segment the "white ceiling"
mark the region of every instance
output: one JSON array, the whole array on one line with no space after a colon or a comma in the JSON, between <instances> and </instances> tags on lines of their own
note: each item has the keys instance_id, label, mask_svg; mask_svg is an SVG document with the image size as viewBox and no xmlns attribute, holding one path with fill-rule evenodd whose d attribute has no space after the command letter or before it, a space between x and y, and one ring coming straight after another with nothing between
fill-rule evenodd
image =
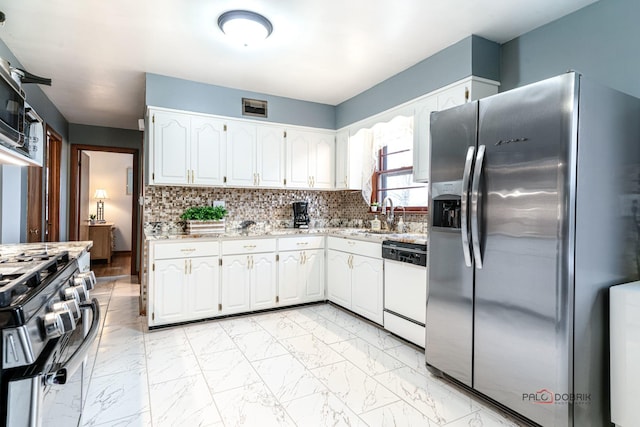
<instances>
[{"instance_id":1,"label":"white ceiling","mask_svg":"<svg viewBox=\"0 0 640 427\"><path fill-rule=\"evenodd\" d=\"M28 72L53 79L52 87L41 87L70 123L136 129L144 110L144 73L148 72L206 83L334 105L348 99L472 34L503 43L596 1L594 0L209 0L14 0L1 2L0 10L6 14L6 23L0 30L0 37ZM217 18L222 12L234 9L249 9L265 15L275 27L272 35L259 46L243 47L230 44L217 27Z\"/></svg>"}]
</instances>

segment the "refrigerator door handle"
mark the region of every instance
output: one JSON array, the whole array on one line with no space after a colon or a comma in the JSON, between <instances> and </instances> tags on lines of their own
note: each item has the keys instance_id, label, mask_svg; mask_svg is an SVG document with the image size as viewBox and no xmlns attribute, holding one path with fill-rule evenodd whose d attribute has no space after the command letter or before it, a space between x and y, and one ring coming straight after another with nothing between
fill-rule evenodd
<instances>
[{"instance_id":1,"label":"refrigerator door handle","mask_svg":"<svg viewBox=\"0 0 640 427\"><path fill-rule=\"evenodd\" d=\"M486 147L481 144L478 148L473 176L471 194L471 237L475 264L477 269L482 269L483 263L480 242L480 235L481 233L479 220L480 215L479 211L480 207L480 183Z\"/></svg>"},{"instance_id":2,"label":"refrigerator door handle","mask_svg":"<svg viewBox=\"0 0 640 427\"><path fill-rule=\"evenodd\" d=\"M467 151L465 163L462 180L461 205L460 215L461 217L461 236L463 252L465 264L468 268L472 266L471 249L469 236L468 213L469 185L472 171L473 161L475 153L475 146L470 146Z\"/></svg>"}]
</instances>

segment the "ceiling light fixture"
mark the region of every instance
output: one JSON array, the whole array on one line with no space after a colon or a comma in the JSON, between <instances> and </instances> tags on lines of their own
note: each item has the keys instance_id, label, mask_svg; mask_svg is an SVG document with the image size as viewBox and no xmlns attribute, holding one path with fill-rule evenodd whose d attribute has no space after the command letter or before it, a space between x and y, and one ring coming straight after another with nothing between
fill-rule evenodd
<instances>
[{"instance_id":1,"label":"ceiling light fixture","mask_svg":"<svg viewBox=\"0 0 640 427\"><path fill-rule=\"evenodd\" d=\"M240 42L245 46L264 40L272 33L273 27L270 21L263 16L254 12L243 10L233 10L223 13L218 19L218 25L223 33Z\"/></svg>"}]
</instances>

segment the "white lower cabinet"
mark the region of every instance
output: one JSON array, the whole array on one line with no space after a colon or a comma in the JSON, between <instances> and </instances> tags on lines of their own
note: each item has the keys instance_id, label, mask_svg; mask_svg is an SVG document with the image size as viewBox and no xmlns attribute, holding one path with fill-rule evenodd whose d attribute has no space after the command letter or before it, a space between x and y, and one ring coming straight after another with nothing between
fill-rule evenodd
<instances>
[{"instance_id":1,"label":"white lower cabinet","mask_svg":"<svg viewBox=\"0 0 640 427\"><path fill-rule=\"evenodd\" d=\"M324 297L324 250L320 249L313 249L311 250L279 252L278 281L278 289L279 305L290 305L322 300Z\"/></svg>"},{"instance_id":2,"label":"white lower cabinet","mask_svg":"<svg viewBox=\"0 0 640 427\"><path fill-rule=\"evenodd\" d=\"M150 312L149 321L149 326L156 326L216 316L218 312L219 266L217 253L218 249L218 242L195 242L193 243L170 243L153 245L152 250L154 256L152 260L149 291Z\"/></svg>"},{"instance_id":3,"label":"white lower cabinet","mask_svg":"<svg viewBox=\"0 0 640 427\"><path fill-rule=\"evenodd\" d=\"M383 324L383 262L381 258L380 244L353 240L329 237L327 254L328 260L328 275L327 279L328 299L365 317L379 324Z\"/></svg>"},{"instance_id":4,"label":"white lower cabinet","mask_svg":"<svg viewBox=\"0 0 640 427\"><path fill-rule=\"evenodd\" d=\"M221 300L221 314L228 314L259 310L274 307L276 303L277 271L275 239L256 239L249 240L223 241L222 246Z\"/></svg>"}]
</instances>

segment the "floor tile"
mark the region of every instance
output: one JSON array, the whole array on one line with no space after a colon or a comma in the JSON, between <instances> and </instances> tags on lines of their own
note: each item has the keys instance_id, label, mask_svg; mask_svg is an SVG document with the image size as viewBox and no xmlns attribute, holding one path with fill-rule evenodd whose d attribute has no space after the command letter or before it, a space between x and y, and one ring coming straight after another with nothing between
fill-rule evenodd
<instances>
[{"instance_id":1,"label":"floor tile","mask_svg":"<svg viewBox=\"0 0 640 427\"><path fill-rule=\"evenodd\" d=\"M279 340L307 334L309 333L297 324L297 323L287 317L284 312L279 316L272 316L268 317L264 316L257 316L255 321L274 337Z\"/></svg>"},{"instance_id":2,"label":"floor tile","mask_svg":"<svg viewBox=\"0 0 640 427\"><path fill-rule=\"evenodd\" d=\"M439 424L445 424L478 410L480 408L474 405L473 400L463 393L447 385L440 380L423 374L406 367L375 376L376 380L383 384L405 401L430 419Z\"/></svg>"},{"instance_id":3,"label":"floor tile","mask_svg":"<svg viewBox=\"0 0 640 427\"><path fill-rule=\"evenodd\" d=\"M312 334L317 338L327 344L331 344L355 338L357 336L327 319L320 316L319 319L314 319L300 322L301 327Z\"/></svg>"},{"instance_id":4,"label":"floor tile","mask_svg":"<svg viewBox=\"0 0 640 427\"><path fill-rule=\"evenodd\" d=\"M102 424L96 425L96 427L152 427L152 423L151 416L150 412L144 412L133 416L127 417L117 420L110 421Z\"/></svg>"},{"instance_id":5,"label":"floor tile","mask_svg":"<svg viewBox=\"0 0 640 427\"><path fill-rule=\"evenodd\" d=\"M232 339L248 360L253 361L281 355L287 353L287 350L279 343L277 339L264 330L239 335L235 335Z\"/></svg>"},{"instance_id":6,"label":"floor tile","mask_svg":"<svg viewBox=\"0 0 640 427\"><path fill-rule=\"evenodd\" d=\"M171 347L155 348L151 351L147 350L147 370L149 378L149 384L154 384L177 379L187 376L196 375L200 375L202 372L199 367L198 362L189 345L189 344L176 347Z\"/></svg>"},{"instance_id":7,"label":"floor tile","mask_svg":"<svg viewBox=\"0 0 640 427\"><path fill-rule=\"evenodd\" d=\"M480 410L454 421L445 426L450 427L517 427L524 425L511 420L490 410Z\"/></svg>"},{"instance_id":8,"label":"floor tile","mask_svg":"<svg viewBox=\"0 0 640 427\"><path fill-rule=\"evenodd\" d=\"M95 425L105 423L146 412L150 410L146 371L142 370L131 370L107 376L92 378L89 386L87 399L83 417L83 425Z\"/></svg>"},{"instance_id":9,"label":"floor tile","mask_svg":"<svg viewBox=\"0 0 640 427\"><path fill-rule=\"evenodd\" d=\"M126 372L140 370L146 368L146 360L144 343L134 343L128 346L125 342L117 345L101 345L98 350L93 369L93 377L101 377L111 375L122 372Z\"/></svg>"},{"instance_id":10,"label":"floor tile","mask_svg":"<svg viewBox=\"0 0 640 427\"><path fill-rule=\"evenodd\" d=\"M280 402L285 402L319 392L327 390L318 379L290 354L280 356L261 360L253 363L254 367L262 379Z\"/></svg>"},{"instance_id":11,"label":"floor tile","mask_svg":"<svg viewBox=\"0 0 640 427\"><path fill-rule=\"evenodd\" d=\"M356 414L331 392L325 391L288 402L284 404L285 409L298 426L311 427L337 426L366 427L366 424Z\"/></svg>"},{"instance_id":12,"label":"floor tile","mask_svg":"<svg viewBox=\"0 0 640 427\"><path fill-rule=\"evenodd\" d=\"M353 363L369 375L377 375L392 370L397 369L403 366L402 362L390 356L382 350L367 342L359 338L342 342L331 345L331 348Z\"/></svg>"},{"instance_id":13,"label":"floor tile","mask_svg":"<svg viewBox=\"0 0 640 427\"><path fill-rule=\"evenodd\" d=\"M404 343L400 343L400 345L385 350L386 353L399 360L412 369L426 375L430 375L426 365L425 353L424 349L415 348L411 345Z\"/></svg>"},{"instance_id":14,"label":"floor tile","mask_svg":"<svg viewBox=\"0 0 640 427\"><path fill-rule=\"evenodd\" d=\"M221 320L219 323L222 328L232 337L243 334L259 331L263 331L263 328L258 325L254 320L248 317L241 317L225 320Z\"/></svg>"},{"instance_id":15,"label":"floor tile","mask_svg":"<svg viewBox=\"0 0 640 427\"><path fill-rule=\"evenodd\" d=\"M398 401L399 397L390 391L377 381L363 372L350 362L345 361L311 370L313 374L332 392L351 409L358 414Z\"/></svg>"},{"instance_id":16,"label":"floor tile","mask_svg":"<svg viewBox=\"0 0 640 427\"><path fill-rule=\"evenodd\" d=\"M150 386L151 410L154 426L182 426L186 427L197 426L210 426L218 424L221 419L204 378L200 375L184 377L176 380L158 383Z\"/></svg>"},{"instance_id":17,"label":"floor tile","mask_svg":"<svg viewBox=\"0 0 640 427\"><path fill-rule=\"evenodd\" d=\"M385 350L402 345L401 341L390 333L379 327L363 322L358 323L345 326L346 330L358 337L381 349Z\"/></svg>"},{"instance_id":18,"label":"floor tile","mask_svg":"<svg viewBox=\"0 0 640 427\"><path fill-rule=\"evenodd\" d=\"M235 349L236 345L224 330L218 323L207 322L205 323L200 323L188 326L184 328L188 340L193 350L196 355Z\"/></svg>"},{"instance_id":19,"label":"floor tile","mask_svg":"<svg viewBox=\"0 0 640 427\"><path fill-rule=\"evenodd\" d=\"M250 363L238 349L234 349L220 352L198 354L197 359L205 379L213 393L224 391L258 382L261 382L261 378Z\"/></svg>"},{"instance_id":20,"label":"floor tile","mask_svg":"<svg viewBox=\"0 0 640 427\"><path fill-rule=\"evenodd\" d=\"M311 369L345 360L338 352L337 352L317 338L311 335L302 335L304 336L295 337L283 340L281 342L293 356L297 358L306 368Z\"/></svg>"},{"instance_id":21,"label":"floor tile","mask_svg":"<svg viewBox=\"0 0 640 427\"><path fill-rule=\"evenodd\" d=\"M148 331L144 336L147 353L156 350L161 350L167 348L180 348L189 347L189 343L186 335L182 327L176 327L167 329Z\"/></svg>"},{"instance_id":22,"label":"floor tile","mask_svg":"<svg viewBox=\"0 0 640 427\"><path fill-rule=\"evenodd\" d=\"M398 401L389 405L375 409L360 416L370 427L385 427L408 426L415 426L426 427L439 426L439 424L429 419L407 403L402 401ZM472 424L465 424L465 427L471 426L476 427Z\"/></svg>"},{"instance_id":23,"label":"floor tile","mask_svg":"<svg viewBox=\"0 0 640 427\"><path fill-rule=\"evenodd\" d=\"M240 425L265 427L270 426L293 426L295 425L283 407L269 390L264 383L255 383L249 385L224 392L214 394L214 400L219 410L225 426L240 426Z\"/></svg>"}]
</instances>

